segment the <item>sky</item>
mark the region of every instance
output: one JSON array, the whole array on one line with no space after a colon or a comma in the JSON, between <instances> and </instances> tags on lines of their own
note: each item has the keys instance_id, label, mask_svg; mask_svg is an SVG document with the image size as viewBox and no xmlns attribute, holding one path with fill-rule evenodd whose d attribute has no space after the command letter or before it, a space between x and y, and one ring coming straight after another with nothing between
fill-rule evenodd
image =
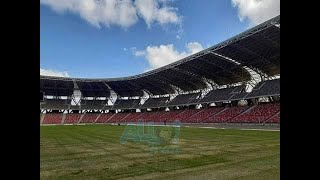
<instances>
[{"instance_id":1,"label":"sky","mask_svg":"<svg viewBox=\"0 0 320 180\"><path fill-rule=\"evenodd\" d=\"M40 0L40 75L85 78L105 78L122 77L136 75L168 64L212 46L280 14L280 0Z\"/></svg>"}]
</instances>

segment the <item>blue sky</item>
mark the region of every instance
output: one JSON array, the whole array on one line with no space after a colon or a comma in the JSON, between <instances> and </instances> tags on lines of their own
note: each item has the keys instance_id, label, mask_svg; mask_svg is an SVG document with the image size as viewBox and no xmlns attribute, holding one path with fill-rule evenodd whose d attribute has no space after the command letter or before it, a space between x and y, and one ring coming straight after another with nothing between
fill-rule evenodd
<instances>
[{"instance_id":1,"label":"blue sky","mask_svg":"<svg viewBox=\"0 0 320 180\"><path fill-rule=\"evenodd\" d=\"M92 0L40 0L40 74L47 75L95 78L120 77L138 74L167 64L216 44L268 19L280 14L280 0L266 0L262 2L254 0L199 0L195 1L187 0L104 0L100 1Z\"/></svg>"}]
</instances>

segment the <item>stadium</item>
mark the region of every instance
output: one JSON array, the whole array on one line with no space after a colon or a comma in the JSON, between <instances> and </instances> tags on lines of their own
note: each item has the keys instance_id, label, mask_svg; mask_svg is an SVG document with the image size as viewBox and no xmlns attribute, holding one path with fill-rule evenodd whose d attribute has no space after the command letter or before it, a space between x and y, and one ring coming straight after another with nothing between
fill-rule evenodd
<instances>
[{"instance_id":1,"label":"stadium","mask_svg":"<svg viewBox=\"0 0 320 180\"><path fill-rule=\"evenodd\" d=\"M279 15L233 37L199 52L170 64L138 75L118 78L103 78L99 79L40 76L40 116L41 134L40 139L41 161L40 174L41 178L113 179L279 179L280 175L280 42L280 15ZM119 139L127 127L141 123L161 127L173 127L177 121L180 126L179 144L180 153L149 153L145 151L146 145L133 142L121 144Z\"/></svg>"}]
</instances>

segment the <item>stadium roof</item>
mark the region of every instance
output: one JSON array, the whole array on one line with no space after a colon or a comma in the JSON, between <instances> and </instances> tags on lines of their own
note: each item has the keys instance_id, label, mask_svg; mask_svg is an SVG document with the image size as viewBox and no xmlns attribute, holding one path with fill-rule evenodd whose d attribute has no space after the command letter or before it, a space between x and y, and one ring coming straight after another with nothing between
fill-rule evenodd
<instances>
[{"instance_id":1,"label":"stadium roof","mask_svg":"<svg viewBox=\"0 0 320 180\"><path fill-rule=\"evenodd\" d=\"M142 96L144 91L154 95L173 94L177 87L185 91L189 91L203 89L207 88L207 84L208 80L220 85L224 85L248 81L252 79L251 74L243 67L247 67L261 74L268 76L280 75L280 15L237 35L209 48L170 64L144 73L132 76L117 78L107 78L97 79L56 77L48 76L40 76L40 91L44 91L46 95L63 96L68 96L72 95L74 89L79 89L84 97L106 97L110 96L110 88L115 91L118 95L127 97L130 96Z\"/></svg>"}]
</instances>

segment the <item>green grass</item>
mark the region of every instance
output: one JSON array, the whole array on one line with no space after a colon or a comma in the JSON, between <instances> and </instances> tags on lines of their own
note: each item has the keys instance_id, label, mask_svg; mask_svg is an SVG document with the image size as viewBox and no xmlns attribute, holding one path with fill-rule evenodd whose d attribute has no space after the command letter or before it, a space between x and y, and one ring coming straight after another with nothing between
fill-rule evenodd
<instances>
[{"instance_id":1,"label":"green grass","mask_svg":"<svg viewBox=\"0 0 320 180\"><path fill-rule=\"evenodd\" d=\"M148 145L131 142L124 144L120 144L120 138L124 130L125 126L97 125L84 125L82 126L40 126L40 175L41 179L184 179L182 180L192 179L280 179L280 132L225 129L181 128L179 145L180 149L180 153L176 154L153 154L147 151Z\"/></svg>"}]
</instances>

